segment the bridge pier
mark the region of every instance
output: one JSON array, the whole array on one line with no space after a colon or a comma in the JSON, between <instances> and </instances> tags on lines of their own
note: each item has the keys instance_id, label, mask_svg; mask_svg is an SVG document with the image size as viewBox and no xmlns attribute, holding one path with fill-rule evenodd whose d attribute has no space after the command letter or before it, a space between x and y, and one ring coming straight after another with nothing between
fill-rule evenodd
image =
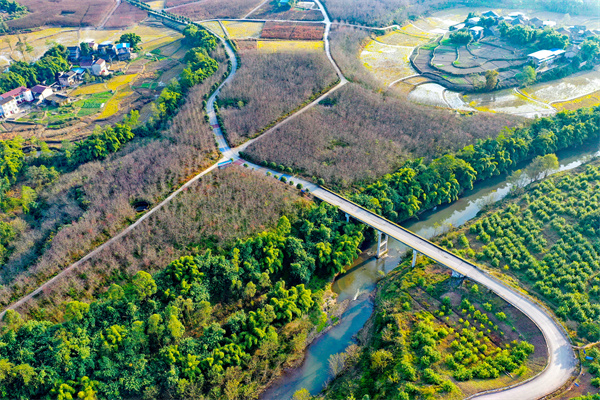
<instances>
[{"instance_id":1,"label":"bridge pier","mask_svg":"<svg viewBox=\"0 0 600 400\"><path fill-rule=\"evenodd\" d=\"M412 263L411 268L414 268L416 263L418 253L417 251L413 249L412 254L413 252Z\"/></svg>"},{"instance_id":2,"label":"bridge pier","mask_svg":"<svg viewBox=\"0 0 600 400\"><path fill-rule=\"evenodd\" d=\"M377 231L378 239L377 251L376 258L378 259L388 253L388 235L381 232L382 231Z\"/></svg>"},{"instance_id":3,"label":"bridge pier","mask_svg":"<svg viewBox=\"0 0 600 400\"><path fill-rule=\"evenodd\" d=\"M345 213L346 221L346 223L350 223L349 222L350 217L348 213Z\"/></svg>"}]
</instances>

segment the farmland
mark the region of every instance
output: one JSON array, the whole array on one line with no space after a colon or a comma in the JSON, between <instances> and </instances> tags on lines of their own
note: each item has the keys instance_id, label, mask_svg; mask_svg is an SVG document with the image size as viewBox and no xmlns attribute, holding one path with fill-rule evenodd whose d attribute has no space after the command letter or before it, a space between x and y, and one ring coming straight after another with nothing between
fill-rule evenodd
<instances>
[{"instance_id":1,"label":"farmland","mask_svg":"<svg viewBox=\"0 0 600 400\"><path fill-rule=\"evenodd\" d=\"M126 2L122 2L117 8L114 12L109 18L104 25L104 28L112 29L117 28L124 29L122 28L127 28L138 23L142 21L148 17L148 13L145 11Z\"/></svg>"},{"instance_id":2,"label":"farmland","mask_svg":"<svg viewBox=\"0 0 600 400\"><path fill-rule=\"evenodd\" d=\"M240 18L244 16L260 3L260 0L205 0L198 2L190 2L168 9L171 13L187 17L193 20L199 20L219 18ZM170 3L175 5L175 1L167 1L167 7L171 7Z\"/></svg>"},{"instance_id":3,"label":"farmland","mask_svg":"<svg viewBox=\"0 0 600 400\"><path fill-rule=\"evenodd\" d=\"M111 0L62 0L59 2L44 0L19 0L19 4L27 7L30 11L30 13L21 18L6 22L10 28L17 29L28 29L55 25L66 27L97 27L113 8L116 4Z\"/></svg>"},{"instance_id":4,"label":"farmland","mask_svg":"<svg viewBox=\"0 0 600 400\"><path fill-rule=\"evenodd\" d=\"M598 212L600 197L598 189L600 182L600 164L597 160L578 169L577 173L564 173L527 187L525 193L486 213L469 225L442 238L441 243L450 248L457 248L459 253L483 263L490 269L516 279L520 285L545 301L580 342L595 342L600 340L600 308L598 272L600 268L599 261L600 241L597 233L599 217Z\"/></svg>"},{"instance_id":5,"label":"farmland","mask_svg":"<svg viewBox=\"0 0 600 400\"><path fill-rule=\"evenodd\" d=\"M323 40L324 25L318 24L285 23L283 23L268 21L265 24L260 37L264 39L300 40Z\"/></svg>"},{"instance_id":6,"label":"farmland","mask_svg":"<svg viewBox=\"0 0 600 400\"><path fill-rule=\"evenodd\" d=\"M349 84L334 93L319 106L310 110L253 143L246 149L246 153L257 161L268 161L294 168L306 176L322 177L330 185L346 187L355 183L369 181L392 171L401 165L406 159L420 157L432 158L451 150L456 150L481 138L494 137L505 125L514 126L519 120L510 116L487 114L459 117L445 110L431 110L392 96L375 93L356 84Z\"/></svg>"},{"instance_id":7,"label":"farmland","mask_svg":"<svg viewBox=\"0 0 600 400\"><path fill-rule=\"evenodd\" d=\"M259 38L263 29L264 24L257 22L250 22L228 21L222 21L223 24L228 33L230 38L238 39ZM213 25L214 29L213 30L218 33L220 31Z\"/></svg>"},{"instance_id":8,"label":"farmland","mask_svg":"<svg viewBox=\"0 0 600 400\"><path fill-rule=\"evenodd\" d=\"M252 13L248 18L259 19L286 20L307 21L321 21L323 18L321 13L318 9L312 10L306 10L295 7L290 8L288 7L278 7L272 2L266 2L258 8L259 9Z\"/></svg>"},{"instance_id":9,"label":"farmland","mask_svg":"<svg viewBox=\"0 0 600 400\"><path fill-rule=\"evenodd\" d=\"M298 51L287 51L286 42L277 41L259 41L257 50L248 50L241 53L242 67L231 82L223 88L218 101L228 141L234 146L256 135L269 124L300 105L335 81L336 76L323 51L307 51L297 48ZM322 42L287 42L295 47L303 43L312 45L316 43L322 46ZM264 47L263 43L273 47Z\"/></svg>"}]
</instances>

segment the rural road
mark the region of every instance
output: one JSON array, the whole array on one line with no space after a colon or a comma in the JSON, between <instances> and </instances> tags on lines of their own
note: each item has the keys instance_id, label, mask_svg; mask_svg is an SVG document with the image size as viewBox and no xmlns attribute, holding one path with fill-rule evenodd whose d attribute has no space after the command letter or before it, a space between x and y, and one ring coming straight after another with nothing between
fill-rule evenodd
<instances>
[{"instance_id":1,"label":"rural road","mask_svg":"<svg viewBox=\"0 0 600 400\"><path fill-rule=\"evenodd\" d=\"M215 100L221 88L233 79L238 67L235 53L228 43L217 35L223 42L232 64L231 73L207 101L206 110L220 150L224 157L220 161L232 159L237 164L246 163L248 167L265 173L270 172L274 175L285 176L296 183L300 183L316 197L339 208L356 219L373 227L408 245L417 251L487 287L523 312L539 327L545 337L549 352L549 357L546 369L534 379L515 387L473 396L474 399L498 400L513 399L525 400L537 399L558 389L568 380L575 368L576 362L570 342L562 328L550 315L547 311L527 296L518 292L470 263L405 229L375 214L356 205L336 194L303 179L267 169L243 160L239 158L239 151L247 147L252 141L234 149L230 148L217 122L214 106ZM217 168L216 163L194 177L141 217L134 223L75 263L66 268L33 292L7 307L0 315L1 318L7 309L16 309L50 286L53 282L71 272L88 260L130 232L169 202L180 193L199 179ZM332 24L320 0L315 0L323 14L325 27L324 39L327 56L335 69L340 81L336 86L313 102L302 108L263 134L273 131L283 124L312 107L333 91L348 83L331 55L328 36Z\"/></svg>"}]
</instances>

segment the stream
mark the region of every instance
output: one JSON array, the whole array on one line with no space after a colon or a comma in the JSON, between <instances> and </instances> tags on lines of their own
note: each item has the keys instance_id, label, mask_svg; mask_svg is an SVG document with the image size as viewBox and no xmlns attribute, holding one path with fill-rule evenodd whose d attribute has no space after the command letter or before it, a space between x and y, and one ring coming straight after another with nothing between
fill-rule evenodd
<instances>
[{"instance_id":1,"label":"stream","mask_svg":"<svg viewBox=\"0 0 600 400\"><path fill-rule=\"evenodd\" d=\"M305 352L305 358L301 366L286 372L263 393L260 400L289 400L298 389L306 388L314 396L324 388L331 377L328 360L331 355L342 352L354 342L353 338L364 325L373 312L374 305L369 295L375 288L378 280L397 266L406 255L409 248L396 240L390 238L388 245L389 252L387 256L379 260L375 258L376 244L362 252L345 274L339 276L333 284L333 291L338 294L338 302L350 299L351 303L341 317L340 322L308 346ZM437 207L420 215L418 220L414 219L404 222L402 226L421 236L429 239L442 233L453 227L457 227L474 218L483 207L503 199L511 190L505 174L475 184L473 190L466 191L460 199L450 204ZM556 153L560 166L556 172L574 169L591 158L600 156L600 143L584 145L576 149L569 149Z\"/></svg>"}]
</instances>

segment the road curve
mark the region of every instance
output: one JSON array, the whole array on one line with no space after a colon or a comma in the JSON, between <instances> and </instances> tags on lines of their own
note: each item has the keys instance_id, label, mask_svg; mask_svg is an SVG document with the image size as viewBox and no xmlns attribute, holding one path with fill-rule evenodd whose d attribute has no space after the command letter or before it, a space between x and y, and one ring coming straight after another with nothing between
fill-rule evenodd
<instances>
[{"instance_id":1,"label":"road curve","mask_svg":"<svg viewBox=\"0 0 600 400\"><path fill-rule=\"evenodd\" d=\"M522 384L509 388L473 396L471 399L486 400L504 400L508 399L531 400L538 399L559 389L565 384L575 371L577 363L570 341L561 325L555 321L548 311L526 295L518 292L469 262L401 227L357 205L330 191L320 188L312 191L314 196L328 203L336 206L356 219L386 233L395 239L407 245L420 253L485 286L521 311L537 325L543 334L547 344L549 357L547 365L543 372L534 378Z\"/></svg>"}]
</instances>

